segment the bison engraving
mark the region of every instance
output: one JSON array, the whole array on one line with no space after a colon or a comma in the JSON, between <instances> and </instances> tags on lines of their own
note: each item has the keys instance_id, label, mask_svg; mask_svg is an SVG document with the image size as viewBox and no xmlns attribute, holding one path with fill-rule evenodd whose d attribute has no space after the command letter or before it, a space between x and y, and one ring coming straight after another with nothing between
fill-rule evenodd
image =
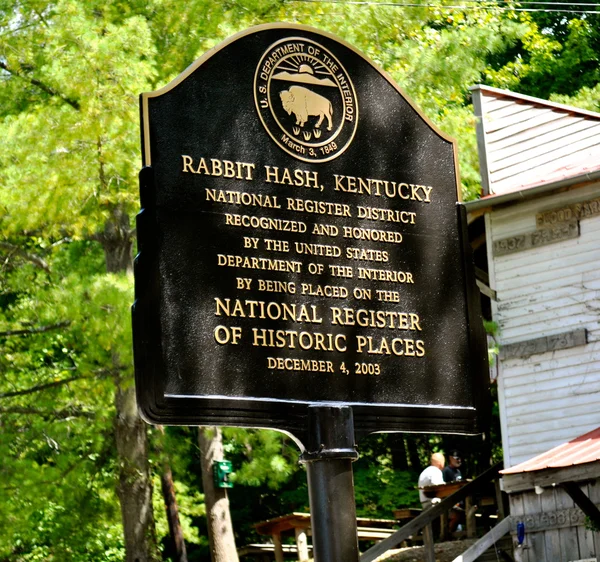
<instances>
[{"instance_id":1,"label":"bison engraving","mask_svg":"<svg viewBox=\"0 0 600 562\"><path fill-rule=\"evenodd\" d=\"M333 110L331 102L326 98L304 87L295 85L280 93L281 102L284 109L288 114L294 113L297 125L304 126L309 116L317 116L319 119L315 127L319 128L325 117L328 121L327 131L331 131Z\"/></svg>"}]
</instances>

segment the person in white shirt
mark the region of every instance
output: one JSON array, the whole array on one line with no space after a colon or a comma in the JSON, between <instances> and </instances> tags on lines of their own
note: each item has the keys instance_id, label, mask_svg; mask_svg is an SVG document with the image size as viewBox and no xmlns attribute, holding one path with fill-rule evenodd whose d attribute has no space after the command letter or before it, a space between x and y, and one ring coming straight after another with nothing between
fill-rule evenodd
<instances>
[{"instance_id":1,"label":"person in white shirt","mask_svg":"<svg viewBox=\"0 0 600 562\"><path fill-rule=\"evenodd\" d=\"M432 506L433 500L441 501L437 498L433 497L428 497L424 491L423 488L427 486L444 484L443 474L442 470L445 464L445 456L441 453L435 453L431 455L430 464L420 475L418 481L419 497L424 509Z\"/></svg>"}]
</instances>

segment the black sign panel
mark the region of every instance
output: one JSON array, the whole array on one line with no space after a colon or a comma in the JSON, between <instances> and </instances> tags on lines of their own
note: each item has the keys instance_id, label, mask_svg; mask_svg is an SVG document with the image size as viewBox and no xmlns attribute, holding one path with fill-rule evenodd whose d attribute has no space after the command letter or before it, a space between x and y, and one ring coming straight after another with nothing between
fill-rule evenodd
<instances>
[{"instance_id":1,"label":"black sign panel","mask_svg":"<svg viewBox=\"0 0 600 562\"><path fill-rule=\"evenodd\" d=\"M348 45L327 34L302 26L266 25L238 34L200 59L164 89L141 95L144 167L140 175L142 210L138 217L139 254L137 258L134 327L136 379L140 408L147 421L166 424L215 424L270 427L297 433L305 426L308 405L351 404L357 431L399 430L477 432L487 369L487 353L464 227L464 213L457 203L458 183L454 143L422 115L385 73Z\"/></svg>"}]
</instances>

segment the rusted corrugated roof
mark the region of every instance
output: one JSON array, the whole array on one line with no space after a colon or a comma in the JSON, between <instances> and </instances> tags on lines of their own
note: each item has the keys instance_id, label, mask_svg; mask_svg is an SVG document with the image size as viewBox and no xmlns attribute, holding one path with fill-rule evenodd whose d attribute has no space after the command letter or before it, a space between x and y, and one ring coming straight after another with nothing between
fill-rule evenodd
<instances>
[{"instance_id":1,"label":"rusted corrugated roof","mask_svg":"<svg viewBox=\"0 0 600 562\"><path fill-rule=\"evenodd\" d=\"M477 132L480 146L480 158L484 195L499 195L527 189L600 170L600 114L536 98L485 86L474 86L473 99L477 114L482 120Z\"/></svg>"},{"instance_id":2,"label":"rusted corrugated roof","mask_svg":"<svg viewBox=\"0 0 600 562\"><path fill-rule=\"evenodd\" d=\"M552 468L565 468L592 462L600 461L600 427L592 431L554 448L531 459L510 468L501 471L502 474L516 474L541 470Z\"/></svg>"}]
</instances>

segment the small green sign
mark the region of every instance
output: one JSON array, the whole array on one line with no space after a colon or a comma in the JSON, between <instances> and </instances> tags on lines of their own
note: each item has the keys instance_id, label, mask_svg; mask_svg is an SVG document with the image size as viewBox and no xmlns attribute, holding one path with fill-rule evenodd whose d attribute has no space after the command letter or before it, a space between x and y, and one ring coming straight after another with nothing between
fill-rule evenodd
<instances>
[{"instance_id":1,"label":"small green sign","mask_svg":"<svg viewBox=\"0 0 600 562\"><path fill-rule=\"evenodd\" d=\"M213 474L214 478L215 486L219 488L233 488L233 484L230 480L230 476L232 472L232 465L231 461L224 460L220 461L214 461L213 466Z\"/></svg>"}]
</instances>

